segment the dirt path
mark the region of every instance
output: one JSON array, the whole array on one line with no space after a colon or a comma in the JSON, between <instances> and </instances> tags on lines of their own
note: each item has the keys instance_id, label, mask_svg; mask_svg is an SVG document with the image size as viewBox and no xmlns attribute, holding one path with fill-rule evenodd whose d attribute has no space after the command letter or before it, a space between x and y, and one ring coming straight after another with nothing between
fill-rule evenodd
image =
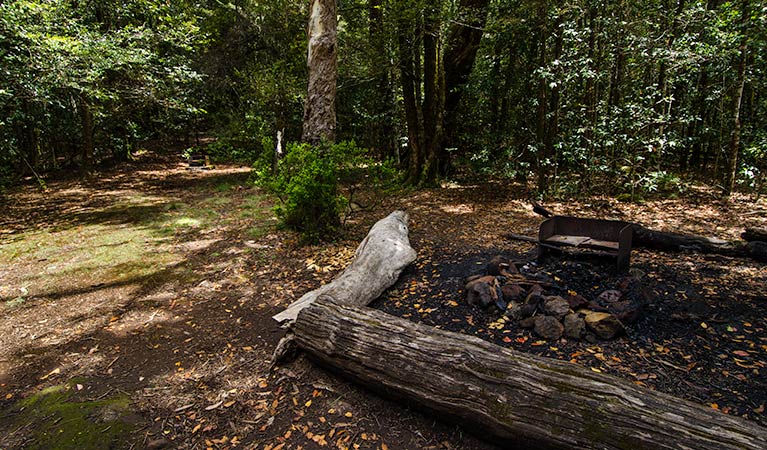
<instances>
[{"instance_id":1,"label":"dirt path","mask_svg":"<svg viewBox=\"0 0 767 450\"><path fill-rule=\"evenodd\" d=\"M269 357L282 332L269 317L301 295L333 277L347 262L369 227L393 208L407 208L411 214L411 239L419 254L418 267L450 263L444 253L457 247L525 254L530 246L498 239L505 230L530 235L540 221L511 188L456 186L385 200L375 208L353 216L343 240L320 247L299 247L294 234L276 229L269 199L247 184L247 169L227 165L208 171L189 171L178 157L145 156L142 160L102 174L93 182L66 181L51 183L45 193L28 186L7 197L0 220L0 412L0 448L254 448L275 450L309 448L400 449L489 449L496 448L434 418L378 397L302 360L270 372ZM588 203L550 205L559 212L616 217L675 229L734 237L744 224L765 225L765 204L678 200L630 207L601 199ZM764 266L749 265L743 276L765 278Z\"/></svg>"},{"instance_id":2,"label":"dirt path","mask_svg":"<svg viewBox=\"0 0 767 450\"><path fill-rule=\"evenodd\" d=\"M378 398L302 361L271 373L267 363L282 332L269 317L288 303L330 278L347 263L360 239L375 219L375 212L351 222L347 240L322 247L298 247L293 233L276 231L268 200L247 183L248 169L224 166L210 171L189 171L179 158L148 156L141 161L101 174L95 182L53 181L45 193L27 186L7 198L0 224L0 408L0 448L230 448L315 448L326 444L335 448L435 448L445 441L450 448L487 448L486 444L462 436L462 432ZM314 262L323 270L307 269L306 260Z\"/></svg>"}]
</instances>

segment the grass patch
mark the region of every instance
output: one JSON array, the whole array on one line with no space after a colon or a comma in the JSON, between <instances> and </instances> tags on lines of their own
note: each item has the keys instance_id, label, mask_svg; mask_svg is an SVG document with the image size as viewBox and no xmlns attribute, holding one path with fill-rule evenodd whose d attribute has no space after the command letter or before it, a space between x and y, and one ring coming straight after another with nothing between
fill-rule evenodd
<instances>
[{"instance_id":1,"label":"grass patch","mask_svg":"<svg viewBox=\"0 0 767 450\"><path fill-rule=\"evenodd\" d=\"M76 213L66 227L31 230L0 243L0 266L19 267L0 287L0 306L17 307L23 305L26 295L19 295L19 287L27 287L31 296L46 295L68 291L88 290L94 286L143 282L149 279L189 278L175 263L181 262L181 256L173 245L179 239L189 239L189 235L223 225L242 229L250 239L258 239L273 231L276 223L268 198L260 194L242 195L230 189L220 190L218 185L208 185L206 190L187 199L155 197L138 194L124 197L117 202L100 209Z\"/></svg>"},{"instance_id":2,"label":"grass patch","mask_svg":"<svg viewBox=\"0 0 767 450\"><path fill-rule=\"evenodd\" d=\"M33 450L40 449L70 449L89 450L128 447L126 439L134 427L125 420L130 411L128 396L119 396L92 401L80 402L73 400L73 386L77 385L74 380L69 383L47 388L28 398L18 401L11 410L17 411L13 420L17 427L26 425L25 436L30 437L32 442L27 442L26 448Z\"/></svg>"},{"instance_id":3,"label":"grass patch","mask_svg":"<svg viewBox=\"0 0 767 450\"><path fill-rule=\"evenodd\" d=\"M161 237L150 228L134 225L93 224L74 227L58 231L26 232L23 240L0 246L0 265L29 266L32 270L19 271L20 279L13 280L15 285L27 286L31 293L53 292L62 288L86 285L105 284L147 277L158 272L179 259L171 252L160 252L155 250L163 243Z\"/></svg>"}]
</instances>

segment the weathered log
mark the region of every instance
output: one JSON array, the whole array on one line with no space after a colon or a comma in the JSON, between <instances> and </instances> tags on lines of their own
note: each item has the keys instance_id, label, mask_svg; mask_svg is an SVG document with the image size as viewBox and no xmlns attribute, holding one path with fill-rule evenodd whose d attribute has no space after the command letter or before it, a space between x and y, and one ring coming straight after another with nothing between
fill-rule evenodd
<instances>
[{"instance_id":1,"label":"weathered log","mask_svg":"<svg viewBox=\"0 0 767 450\"><path fill-rule=\"evenodd\" d=\"M767 430L753 423L661 393L641 388L624 380L590 371L571 363L524 354L497 346L475 337L445 331L407 321L370 308L339 305L323 298L303 310L293 325L296 343L317 361L377 391L403 399L435 411L462 424L491 441L503 441L507 448L692 449L767 449Z\"/></svg>"},{"instance_id":2,"label":"weathered log","mask_svg":"<svg viewBox=\"0 0 767 450\"><path fill-rule=\"evenodd\" d=\"M745 248L751 258L763 262L767 262L767 242L761 241L754 241L748 242L745 246Z\"/></svg>"},{"instance_id":3,"label":"weathered log","mask_svg":"<svg viewBox=\"0 0 767 450\"><path fill-rule=\"evenodd\" d=\"M649 229L637 224L633 225L633 245L653 249L669 251L674 251L693 250L705 253L710 253L731 255L737 253L737 245L731 242L724 240L695 235L691 235L669 232L662 232Z\"/></svg>"},{"instance_id":4,"label":"weathered log","mask_svg":"<svg viewBox=\"0 0 767 450\"><path fill-rule=\"evenodd\" d=\"M767 242L767 228L750 227L745 229L745 231L741 234L741 238L745 240L750 242L754 241L758 241Z\"/></svg>"},{"instance_id":5,"label":"weathered log","mask_svg":"<svg viewBox=\"0 0 767 450\"><path fill-rule=\"evenodd\" d=\"M416 253L410 245L408 235L408 214L403 211L394 211L390 215L374 224L366 237L357 248L354 260L342 273L329 283L313 291L307 293L272 318L278 322L293 321L301 310L320 297L328 297L342 304L364 306L378 297L395 282L404 268L416 259Z\"/></svg>"},{"instance_id":6,"label":"weathered log","mask_svg":"<svg viewBox=\"0 0 767 450\"><path fill-rule=\"evenodd\" d=\"M550 218L556 215L541 205L537 202L533 201L532 203L533 209L534 212L546 218Z\"/></svg>"},{"instance_id":7,"label":"weathered log","mask_svg":"<svg viewBox=\"0 0 767 450\"><path fill-rule=\"evenodd\" d=\"M654 231L637 224L633 228L633 246L642 247L664 251L695 251L708 254L716 254L734 257L746 257L767 263L767 244L756 241L747 243L735 242L701 236L675 233Z\"/></svg>"},{"instance_id":8,"label":"weathered log","mask_svg":"<svg viewBox=\"0 0 767 450\"><path fill-rule=\"evenodd\" d=\"M507 233L503 235L503 237L509 240L521 241L526 242L538 243L538 239L537 237L521 235L513 233Z\"/></svg>"}]
</instances>

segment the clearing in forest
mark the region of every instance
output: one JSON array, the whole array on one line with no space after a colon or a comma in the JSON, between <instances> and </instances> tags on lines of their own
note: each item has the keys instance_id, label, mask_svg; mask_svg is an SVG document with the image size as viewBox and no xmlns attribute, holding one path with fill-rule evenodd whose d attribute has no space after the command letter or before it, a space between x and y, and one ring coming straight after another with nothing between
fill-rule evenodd
<instances>
[{"instance_id":1,"label":"clearing in forest","mask_svg":"<svg viewBox=\"0 0 767 450\"><path fill-rule=\"evenodd\" d=\"M511 187L454 185L391 197L349 219L343 239L320 246L298 246L298 235L277 228L270 199L248 183L249 169L226 165L213 170L189 170L178 156L149 156L104 173L95 181L53 181L46 192L27 185L4 197L0 233L0 448L159 448L290 448L493 449L492 445L465 434L463 430L374 395L301 359L270 371L270 356L282 332L270 318L304 293L332 279L352 258L354 249L373 223L397 207L410 211L410 240L419 257L397 285L374 306L416 321L477 335L500 345L588 366L764 424L767 386L767 325L764 290L767 274L765 264L723 257L636 252L632 264L653 280L661 307L679 314L675 323L639 322L628 336L611 342L562 342L541 344L530 331L495 324L497 317L465 304L460 287L449 279L468 275L495 254L531 257L531 244L503 240L506 232L533 235L541 220ZM767 205L738 198L726 203L697 191L690 198L633 205L602 199L548 205L558 213L635 221L649 227L735 239L744 226L765 226Z\"/></svg>"}]
</instances>

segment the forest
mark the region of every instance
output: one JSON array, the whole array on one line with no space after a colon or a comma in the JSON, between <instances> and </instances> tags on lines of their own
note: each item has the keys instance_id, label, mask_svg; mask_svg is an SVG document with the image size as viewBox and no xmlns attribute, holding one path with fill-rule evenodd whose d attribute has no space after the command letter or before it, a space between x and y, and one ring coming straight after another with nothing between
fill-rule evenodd
<instances>
[{"instance_id":1,"label":"forest","mask_svg":"<svg viewBox=\"0 0 767 450\"><path fill-rule=\"evenodd\" d=\"M338 1L337 12L337 141L353 141L376 161L388 161L413 185L430 185L452 176L488 176L528 182L537 195L559 197L599 192L634 200L660 192L678 193L690 179L711 182L725 195L737 188L760 196L764 189L767 118L765 62L767 31L764 1L517 1L457 0L434 2L411 0ZM127 160L149 140L181 141L192 147L203 137L214 137L213 155L253 162L274 151L278 133L285 142L300 142L307 80L306 35L309 1L166 2L142 1L7 1L0 8L2 79L0 94L0 168L6 186L25 176L61 170L87 170L105 160Z\"/></svg>"},{"instance_id":2,"label":"forest","mask_svg":"<svg viewBox=\"0 0 767 450\"><path fill-rule=\"evenodd\" d=\"M509 448L596 449L767 449L767 68L767 1L757 0L8 0L0 1L0 449L179 449L497 450Z\"/></svg>"}]
</instances>

